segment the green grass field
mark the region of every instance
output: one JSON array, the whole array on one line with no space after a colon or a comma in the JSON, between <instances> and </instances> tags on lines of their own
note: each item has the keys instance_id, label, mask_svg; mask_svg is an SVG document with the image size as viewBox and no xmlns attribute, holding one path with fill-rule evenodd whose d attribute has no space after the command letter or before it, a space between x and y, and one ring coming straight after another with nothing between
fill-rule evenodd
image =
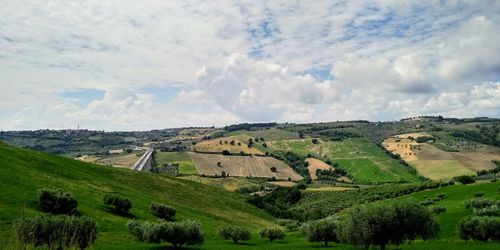
<instances>
[{"instance_id":1,"label":"green grass field","mask_svg":"<svg viewBox=\"0 0 500 250\"><path fill-rule=\"evenodd\" d=\"M166 163L175 163L179 164L179 174L197 174L198 172L190 157L187 153L188 152L161 152L160 150L156 150L155 155L155 159L158 165L162 165Z\"/></svg>"},{"instance_id":2,"label":"green grass field","mask_svg":"<svg viewBox=\"0 0 500 250\"><path fill-rule=\"evenodd\" d=\"M293 140L286 140L273 142L272 147L277 150L293 151L298 154L303 155L311 154L312 155L325 157L337 163L344 168L354 177L354 181L359 183L374 182L395 182L403 180L409 182L418 182L418 176L409 172L405 167L396 160L391 157L374 144L364 139L358 138L346 139L342 141L322 141L318 144L312 144L311 139Z\"/></svg>"}]
</instances>

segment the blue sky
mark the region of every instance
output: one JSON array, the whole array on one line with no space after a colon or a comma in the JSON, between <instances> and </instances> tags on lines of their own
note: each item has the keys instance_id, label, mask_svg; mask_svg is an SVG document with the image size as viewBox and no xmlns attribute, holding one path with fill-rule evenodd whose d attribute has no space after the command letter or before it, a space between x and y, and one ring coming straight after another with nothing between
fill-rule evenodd
<instances>
[{"instance_id":1,"label":"blue sky","mask_svg":"<svg viewBox=\"0 0 500 250\"><path fill-rule=\"evenodd\" d=\"M500 117L500 1L209 1L40 1L0 0L0 110L0 129L74 128L78 123L83 128L106 130L142 130L186 126L220 126L233 123L270 121L287 122L308 122L358 119L379 120L397 120L404 117L422 115L440 115L458 117L485 116Z\"/></svg>"}]
</instances>

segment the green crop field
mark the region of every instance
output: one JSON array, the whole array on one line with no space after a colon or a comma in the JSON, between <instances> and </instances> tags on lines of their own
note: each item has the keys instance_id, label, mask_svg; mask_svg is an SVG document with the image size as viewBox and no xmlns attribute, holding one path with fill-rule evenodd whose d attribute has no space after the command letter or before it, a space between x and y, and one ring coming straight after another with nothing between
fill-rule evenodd
<instances>
[{"instance_id":1,"label":"green crop field","mask_svg":"<svg viewBox=\"0 0 500 250\"><path fill-rule=\"evenodd\" d=\"M158 165L162 165L166 163L175 163L179 164L179 174L197 174L198 172L190 157L187 152L161 152L160 150L156 150L155 155L155 161L156 161Z\"/></svg>"},{"instance_id":2,"label":"green crop field","mask_svg":"<svg viewBox=\"0 0 500 250\"><path fill-rule=\"evenodd\" d=\"M395 182L399 181L418 182L418 176L409 172L405 167L374 144L364 139L358 138L353 138L340 141L326 141L320 140L319 144L313 144L310 139L277 141L272 143L272 147L277 150L292 151L298 154L303 155L311 154L312 155L325 157L338 164L344 168L354 177L354 181L359 183L374 182Z\"/></svg>"}]
</instances>

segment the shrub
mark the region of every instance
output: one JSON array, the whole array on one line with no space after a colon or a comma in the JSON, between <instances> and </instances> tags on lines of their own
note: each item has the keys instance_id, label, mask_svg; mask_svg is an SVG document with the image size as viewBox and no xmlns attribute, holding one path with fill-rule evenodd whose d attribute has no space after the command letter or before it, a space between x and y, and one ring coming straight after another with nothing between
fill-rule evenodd
<instances>
[{"instance_id":1,"label":"shrub","mask_svg":"<svg viewBox=\"0 0 500 250\"><path fill-rule=\"evenodd\" d=\"M492 205L496 204L496 201L490 199L482 198L473 198L475 199L468 200L464 202L464 205L466 209L480 209L492 206Z\"/></svg>"},{"instance_id":2,"label":"shrub","mask_svg":"<svg viewBox=\"0 0 500 250\"><path fill-rule=\"evenodd\" d=\"M436 214L440 214L446 211L446 207L442 206L435 206L431 207L431 212Z\"/></svg>"},{"instance_id":3,"label":"shrub","mask_svg":"<svg viewBox=\"0 0 500 250\"><path fill-rule=\"evenodd\" d=\"M285 238L286 234L282 229L278 228L265 228L259 232L260 237L269 239L271 242L277 239L282 240Z\"/></svg>"},{"instance_id":4,"label":"shrub","mask_svg":"<svg viewBox=\"0 0 500 250\"><path fill-rule=\"evenodd\" d=\"M243 186L235 190L235 192L243 194L248 194L260 191L264 187L257 185L246 185L248 186Z\"/></svg>"},{"instance_id":5,"label":"shrub","mask_svg":"<svg viewBox=\"0 0 500 250\"><path fill-rule=\"evenodd\" d=\"M272 172L276 172L277 170L277 168L273 166L273 167L270 168L270 169Z\"/></svg>"},{"instance_id":6,"label":"shrub","mask_svg":"<svg viewBox=\"0 0 500 250\"><path fill-rule=\"evenodd\" d=\"M324 219L313 221L308 222L303 225L302 230L306 237L309 242L323 242L325 247L327 247L329 242L334 242L339 243L338 236L338 220L331 218Z\"/></svg>"},{"instance_id":7,"label":"shrub","mask_svg":"<svg viewBox=\"0 0 500 250\"><path fill-rule=\"evenodd\" d=\"M473 177L471 176L464 175L462 176L453 177L455 178L453 179L461 183L462 184L468 184L475 183L475 181Z\"/></svg>"},{"instance_id":8,"label":"shrub","mask_svg":"<svg viewBox=\"0 0 500 250\"><path fill-rule=\"evenodd\" d=\"M476 241L486 241L490 240L499 241L500 239L500 217L465 217L459 224L459 230L460 238L466 240L472 239Z\"/></svg>"},{"instance_id":9,"label":"shrub","mask_svg":"<svg viewBox=\"0 0 500 250\"><path fill-rule=\"evenodd\" d=\"M474 195L476 197L483 197L485 193L486 192L481 191L479 192L475 192Z\"/></svg>"},{"instance_id":10,"label":"shrub","mask_svg":"<svg viewBox=\"0 0 500 250\"><path fill-rule=\"evenodd\" d=\"M500 210L499 205L494 205L487 207L478 209L474 209L473 214L476 216L500 216Z\"/></svg>"},{"instance_id":11,"label":"shrub","mask_svg":"<svg viewBox=\"0 0 500 250\"><path fill-rule=\"evenodd\" d=\"M131 234L137 236L139 240L149 243L159 243L163 241L168 242L175 248L181 248L184 244L191 245L199 245L203 243L204 239L201 229L201 224L195 221L172 222L168 222L161 220L157 222L141 222L134 220L128 220L127 226Z\"/></svg>"},{"instance_id":12,"label":"shrub","mask_svg":"<svg viewBox=\"0 0 500 250\"><path fill-rule=\"evenodd\" d=\"M132 207L132 203L131 202L128 198L122 197L116 194L106 194L103 199L104 204L110 206L114 206L116 212L120 213L124 213L127 214L131 208Z\"/></svg>"},{"instance_id":13,"label":"shrub","mask_svg":"<svg viewBox=\"0 0 500 250\"><path fill-rule=\"evenodd\" d=\"M427 199L425 200L421 202L420 201L420 205L424 206L428 206L433 204L434 202L434 201L430 199Z\"/></svg>"},{"instance_id":14,"label":"shrub","mask_svg":"<svg viewBox=\"0 0 500 250\"><path fill-rule=\"evenodd\" d=\"M77 217L62 215L58 216L44 216L33 218L28 218L21 221L16 228L16 234L20 245L24 248L29 245L36 247L41 246L46 246L50 249L72 248L77 247L80 249L84 249L91 245L96 240L97 228L96 222L92 219L87 217Z\"/></svg>"},{"instance_id":15,"label":"shrub","mask_svg":"<svg viewBox=\"0 0 500 250\"><path fill-rule=\"evenodd\" d=\"M60 190L40 189L37 192L38 207L41 211L56 214L71 214L75 213L78 202L70 193L66 193Z\"/></svg>"},{"instance_id":16,"label":"shrub","mask_svg":"<svg viewBox=\"0 0 500 250\"><path fill-rule=\"evenodd\" d=\"M170 206L165 205L160 203L154 202L152 202L150 206L150 208L154 215L159 218L167 220L174 220L176 212L176 209Z\"/></svg>"},{"instance_id":17,"label":"shrub","mask_svg":"<svg viewBox=\"0 0 500 250\"><path fill-rule=\"evenodd\" d=\"M251 234L249 230L248 229L236 226L229 226L231 227L226 227L219 230L219 235L222 239L226 240L230 239L232 240L234 244L238 244L239 241L245 241L250 239L251 238Z\"/></svg>"},{"instance_id":18,"label":"shrub","mask_svg":"<svg viewBox=\"0 0 500 250\"><path fill-rule=\"evenodd\" d=\"M445 196L447 195L440 193L442 194L437 194L436 197L437 199L441 200L447 197Z\"/></svg>"},{"instance_id":19,"label":"shrub","mask_svg":"<svg viewBox=\"0 0 500 250\"><path fill-rule=\"evenodd\" d=\"M279 220L278 221L278 225L283 226L289 231L293 231L297 230L300 226L300 222L296 220L286 219L281 219Z\"/></svg>"}]
</instances>

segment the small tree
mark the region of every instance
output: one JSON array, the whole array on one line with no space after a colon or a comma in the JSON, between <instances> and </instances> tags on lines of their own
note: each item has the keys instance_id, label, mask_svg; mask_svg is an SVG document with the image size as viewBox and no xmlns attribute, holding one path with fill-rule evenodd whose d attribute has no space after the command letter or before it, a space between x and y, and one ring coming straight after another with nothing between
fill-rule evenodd
<instances>
[{"instance_id":1,"label":"small tree","mask_svg":"<svg viewBox=\"0 0 500 250\"><path fill-rule=\"evenodd\" d=\"M314 138L310 141L314 144L318 144L319 142L317 138Z\"/></svg>"},{"instance_id":2,"label":"small tree","mask_svg":"<svg viewBox=\"0 0 500 250\"><path fill-rule=\"evenodd\" d=\"M273 166L273 167L270 168L270 169L272 172L276 172L277 170L277 168Z\"/></svg>"},{"instance_id":3,"label":"small tree","mask_svg":"<svg viewBox=\"0 0 500 250\"><path fill-rule=\"evenodd\" d=\"M131 202L128 198L122 197L116 194L106 194L103 199L104 204L110 206L114 206L116 212L118 213L122 213L127 214L132 207L132 203Z\"/></svg>"},{"instance_id":4,"label":"small tree","mask_svg":"<svg viewBox=\"0 0 500 250\"><path fill-rule=\"evenodd\" d=\"M306 237L309 242L323 242L325 247L327 247L329 242L334 242L339 243L338 236L338 220L331 218L326 218L321 220L311 221L304 224L302 230Z\"/></svg>"},{"instance_id":5,"label":"small tree","mask_svg":"<svg viewBox=\"0 0 500 250\"><path fill-rule=\"evenodd\" d=\"M222 167L222 163L219 161L218 163L217 161L217 166L220 167Z\"/></svg>"},{"instance_id":6,"label":"small tree","mask_svg":"<svg viewBox=\"0 0 500 250\"><path fill-rule=\"evenodd\" d=\"M248 140L248 146L250 149L253 145L253 140L254 139L250 138Z\"/></svg>"},{"instance_id":7,"label":"small tree","mask_svg":"<svg viewBox=\"0 0 500 250\"><path fill-rule=\"evenodd\" d=\"M41 211L56 214L73 214L76 210L78 203L76 199L69 193L64 192L60 190L40 189L37 192L38 206Z\"/></svg>"},{"instance_id":8,"label":"small tree","mask_svg":"<svg viewBox=\"0 0 500 250\"><path fill-rule=\"evenodd\" d=\"M267 143L263 143L262 146L266 148L268 147Z\"/></svg>"},{"instance_id":9,"label":"small tree","mask_svg":"<svg viewBox=\"0 0 500 250\"><path fill-rule=\"evenodd\" d=\"M471 176L464 175L462 176L453 177L455 178L453 179L461 183L462 184L468 184L475 183L475 181L473 177Z\"/></svg>"},{"instance_id":10,"label":"small tree","mask_svg":"<svg viewBox=\"0 0 500 250\"><path fill-rule=\"evenodd\" d=\"M459 222L459 228L460 238L466 240L472 239L476 241L486 241L490 240L499 241L500 239L500 217L467 217Z\"/></svg>"},{"instance_id":11,"label":"small tree","mask_svg":"<svg viewBox=\"0 0 500 250\"><path fill-rule=\"evenodd\" d=\"M16 228L16 234L22 249L29 245L36 247L41 246L46 246L50 249L58 249L75 248L84 249L91 245L95 241L97 233L97 224L93 219L86 217L77 217L62 215L56 216L44 216L33 218L22 219Z\"/></svg>"},{"instance_id":12,"label":"small tree","mask_svg":"<svg viewBox=\"0 0 500 250\"><path fill-rule=\"evenodd\" d=\"M429 209L431 209L430 211L435 214L440 214L446 211L446 207L442 206L434 206Z\"/></svg>"},{"instance_id":13,"label":"small tree","mask_svg":"<svg viewBox=\"0 0 500 250\"><path fill-rule=\"evenodd\" d=\"M223 150L222 153L222 155L231 155L230 151L228 150Z\"/></svg>"},{"instance_id":14,"label":"small tree","mask_svg":"<svg viewBox=\"0 0 500 250\"><path fill-rule=\"evenodd\" d=\"M154 202L152 202L150 206L150 208L155 216L162 219L169 220L171 221L175 219L176 209L170 206L165 205L160 203Z\"/></svg>"},{"instance_id":15,"label":"small tree","mask_svg":"<svg viewBox=\"0 0 500 250\"><path fill-rule=\"evenodd\" d=\"M129 230L133 235L137 236L139 240L149 243L159 243L163 241L171 243L174 248L181 248L184 244L191 245L199 245L203 243L204 239L201 229L201 224L195 221L171 222L162 221L156 222L142 222L131 220L126 224Z\"/></svg>"},{"instance_id":16,"label":"small tree","mask_svg":"<svg viewBox=\"0 0 500 250\"><path fill-rule=\"evenodd\" d=\"M248 229L236 226L228 226L230 227L221 228L218 233L221 238L225 240L232 240L234 244L238 244L239 241L245 241L250 239L251 238L251 234L249 230Z\"/></svg>"},{"instance_id":17,"label":"small tree","mask_svg":"<svg viewBox=\"0 0 500 250\"><path fill-rule=\"evenodd\" d=\"M279 240L283 240L285 238L286 234L282 229L278 228L267 228L260 231L259 234L261 238L267 238L271 242L277 239Z\"/></svg>"}]
</instances>

